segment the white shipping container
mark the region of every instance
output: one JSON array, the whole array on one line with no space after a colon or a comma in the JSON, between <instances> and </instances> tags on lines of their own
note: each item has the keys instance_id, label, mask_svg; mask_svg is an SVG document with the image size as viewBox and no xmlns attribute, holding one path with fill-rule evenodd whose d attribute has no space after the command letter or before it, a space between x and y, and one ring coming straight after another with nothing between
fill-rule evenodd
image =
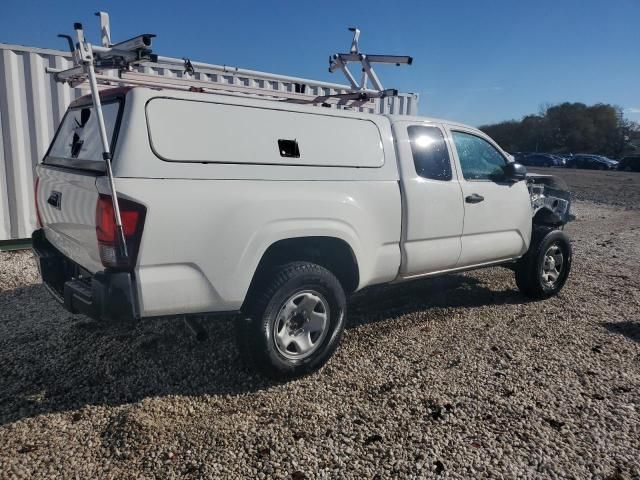
<instances>
[{"instance_id":1,"label":"white shipping container","mask_svg":"<svg viewBox=\"0 0 640 480\"><path fill-rule=\"evenodd\" d=\"M55 82L51 76L45 72L46 67L65 69L72 66L69 52L4 44L0 45L0 241L28 238L36 227L36 217L33 199L33 169L41 160L69 103L76 98L89 92L84 88L74 88ZM196 70L195 79L226 85L246 86L271 92L295 92L303 88L306 94L321 95L348 92L348 86L286 76L193 62ZM402 93L397 97L378 99L358 110L379 113L417 115L417 94ZM146 64L137 70L143 73L175 78L184 76L183 69L177 65Z\"/></svg>"}]
</instances>

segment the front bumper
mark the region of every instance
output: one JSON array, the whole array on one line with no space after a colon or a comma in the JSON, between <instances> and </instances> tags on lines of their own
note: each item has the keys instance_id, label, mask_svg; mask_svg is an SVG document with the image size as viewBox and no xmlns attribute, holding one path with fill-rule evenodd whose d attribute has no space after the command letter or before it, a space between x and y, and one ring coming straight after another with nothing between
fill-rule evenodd
<instances>
[{"instance_id":1,"label":"front bumper","mask_svg":"<svg viewBox=\"0 0 640 480\"><path fill-rule=\"evenodd\" d=\"M81 313L98 320L119 321L130 321L140 317L133 273L127 272L106 270L92 274L66 257L47 240L42 229L38 229L32 233L33 248L44 284L54 298L60 302L70 312L74 314Z\"/></svg>"}]
</instances>

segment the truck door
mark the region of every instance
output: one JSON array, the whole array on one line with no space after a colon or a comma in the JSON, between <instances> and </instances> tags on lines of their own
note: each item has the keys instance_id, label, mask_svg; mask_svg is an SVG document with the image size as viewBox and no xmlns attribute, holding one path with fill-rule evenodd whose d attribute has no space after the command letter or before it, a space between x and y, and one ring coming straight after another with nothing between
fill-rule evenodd
<instances>
[{"instance_id":1,"label":"truck door","mask_svg":"<svg viewBox=\"0 0 640 480\"><path fill-rule=\"evenodd\" d=\"M478 132L461 128L451 128L449 132L456 151L457 164L464 203L464 225L462 239L462 250L457 266L462 267L492 262L517 257L525 253L529 244L532 225L530 197L525 181L516 182L508 181L504 175L503 168L508 161L501 151L486 138Z\"/></svg>"},{"instance_id":2,"label":"truck door","mask_svg":"<svg viewBox=\"0 0 640 480\"><path fill-rule=\"evenodd\" d=\"M445 140L445 133L440 125L431 123L396 122L393 127L398 149L403 199L403 258L400 275L406 278L453 268L456 264L461 251L464 209L461 190L454 164Z\"/></svg>"}]
</instances>

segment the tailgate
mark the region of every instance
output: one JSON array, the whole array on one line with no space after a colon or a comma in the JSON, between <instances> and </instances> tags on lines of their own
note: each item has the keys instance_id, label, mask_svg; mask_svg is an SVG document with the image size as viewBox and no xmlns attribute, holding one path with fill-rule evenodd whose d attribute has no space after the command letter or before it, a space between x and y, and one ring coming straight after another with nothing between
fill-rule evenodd
<instances>
[{"instance_id":1,"label":"tailgate","mask_svg":"<svg viewBox=\"0 0 640 480\"><path fill-rule=\"evenodd\" d=\"M43 228L47 239L61 252L70 259L93 273L103 268L100 258L96 233L96 204L99 196L96 186L96 180L99 173L65 169L43 165L39 165L37 169L38 181L37 195L36 199Z\"/></svg>"}]
</instances>

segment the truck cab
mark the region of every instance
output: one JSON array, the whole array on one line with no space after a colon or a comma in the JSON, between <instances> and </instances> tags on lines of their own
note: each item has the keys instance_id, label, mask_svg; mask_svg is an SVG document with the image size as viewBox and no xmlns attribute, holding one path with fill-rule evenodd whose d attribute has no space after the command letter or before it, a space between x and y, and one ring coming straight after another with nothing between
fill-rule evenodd
<instances>
[{"instance_id":1,"label":"truck cab","mask_svg":"<svg viewBox=\"0 0 640 480\"><path fill-rule=\"evenodd\" d=\"M532 230L530 196L525 182L509 177L504 169L510 163L506 154L488 137L478 130L463 125L427 119L393 118L393 129L397 144L405 214L405 227L403 231L403 259L400 275L405 279L503 262L522 256L528 249Z\"/></svg>"}]
</instances>

